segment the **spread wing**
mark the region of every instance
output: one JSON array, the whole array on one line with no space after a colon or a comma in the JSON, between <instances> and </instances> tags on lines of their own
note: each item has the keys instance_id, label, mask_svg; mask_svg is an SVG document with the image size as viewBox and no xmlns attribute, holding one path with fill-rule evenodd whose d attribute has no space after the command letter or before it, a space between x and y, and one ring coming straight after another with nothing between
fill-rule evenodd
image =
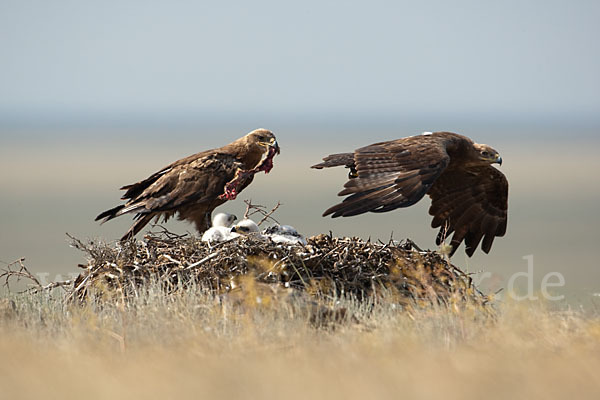
<instances>
[{"instance_id":1,"label":"spread wing","mask_svg":"<svg viewBox=\"0 0 600 400\"><path fill-rule=\"evenodd\" d=\"M313 166L319 168L340 165L344 165L350 168L352 172L342 191L338 195L342 196L349 195L343 202L332 207L325 211L324 216L332 214L333 217L358 215L367 212L385 212L401 207L408 207L421 199L448 165L449 159L444 143L437 138L428 136L418 136L387 142L378 143L358 149L353 154L353 163L349 159L350 153L330 156L324 159L324 163Z\"/></svg>"},{"instance_id":2,"label":"spread wing","mask_svg":"<svg viewBox=\"0 0 600 400\"><path fill-rule=\"evenodd\" d=\"M432 227L440 229L436 242L439 246L444 238L454 233L450 242L453 254L464 239L466 247L466 253L471 256L483 238L482 249L486 254L490 251L494 238L505 234L507 225L508 191L508 183L504 175L495 168L489 165L466 167L446 170L436 181L428 193L432 200L429 212L433 217Z\"/></svg>"}]
</instances>

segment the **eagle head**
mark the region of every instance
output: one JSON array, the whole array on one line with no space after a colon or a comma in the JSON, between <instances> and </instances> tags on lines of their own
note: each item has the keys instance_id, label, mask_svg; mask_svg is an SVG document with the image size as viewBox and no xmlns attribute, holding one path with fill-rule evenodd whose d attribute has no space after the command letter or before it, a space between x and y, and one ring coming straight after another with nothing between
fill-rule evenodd
<instances>
[{"instance_id":1,"label":"eagle head","mask_svg":"<svg viewBox=\"0 0 600 400\"><path fill-rule=\"evenodd\" d=\"M271 131L264 129L258 129L249 133L243 138L246 142L247 147L251 155L252 162L254 172L263 171L268 174L273 167L273 159L275 155L280 153L280 148L275 136Z\"/></svg>"},{"instance_id":2,"label":"eagle head","mask_svg":"<svg viewBox=\"0 0 600 400\"><path fill-rule=\"evenodd\" d=\"M478 153L478 159L483 162L485 162L490 164L495 163L502 165L502 158L496 150L489 146L485 144L479 144L475 143L474 147Z\"/></svg>"},{"instance_id":3,"label":"eagle head","mask_svg":"<svg viewBox=\"0 0 600 400\"><path fill-rule=\"evenodd\" d=\"M247 142L252 146L259 146L267 150L267 152L272 148L279 155L280 149L275 136L270 130L262 129L257 129L247 134L246 137Z\"/></svg>"}]
</instances>

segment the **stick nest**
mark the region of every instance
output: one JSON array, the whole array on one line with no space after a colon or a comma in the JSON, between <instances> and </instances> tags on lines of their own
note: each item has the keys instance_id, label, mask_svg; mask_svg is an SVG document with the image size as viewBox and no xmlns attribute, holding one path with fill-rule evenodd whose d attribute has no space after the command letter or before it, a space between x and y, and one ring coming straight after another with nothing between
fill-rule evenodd
<instances>
[{"instance_id":1,"label":"stick nest","mask_svg":"<svg viewBox=\"0 0 600 400\"><path fill-rule=\"evenodd\" d=\"M193 283L218 295L230 292L242 284L245 278L252 277L254 282L304 292L311 295L338 296L350 295L359 300L372 299L384 294L400 304L419 302L443 304L468 302L484 306L490 300L474 287L471 278L436 252L419 250L409 239L401 243L375 243L357 238L340 238L322 234L308 238L308 245L278 244L264 238L248 235L215 245L210 245L191 235L177 236L166 231L147 235L143 240L112 244L93 242L85 243L73 238L73 245L88 254L88 265L79 265L83 270L74 283L69 297L75 296L82 299L99 288L129 293L152 279L166 282L173 291Z\"/></svg>"}]
</instances>

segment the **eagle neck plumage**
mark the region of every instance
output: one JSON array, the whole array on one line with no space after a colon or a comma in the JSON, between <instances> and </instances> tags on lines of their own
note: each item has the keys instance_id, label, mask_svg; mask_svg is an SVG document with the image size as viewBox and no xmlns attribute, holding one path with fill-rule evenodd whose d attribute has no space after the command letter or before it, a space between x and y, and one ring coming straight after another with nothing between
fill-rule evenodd
<instances>
[{"instance_id":1,"label":"eagle neck plumage","mask_svg":"<svg viewBox=\"0 0 600 400\"><path fill-rule=\"evenodd\" d=\"M227 145L222 148L223 152L234 155L234 157L242 162L244 169L249 170L257 166L261 160L263 155L263 148L254 144L249 142L245 136Z\"/></svg>"},{"instance_id":2,"label":"eagle neck plumage","mask_svg":"<svg viewBox=\"0 0 600 400\"><path fill-rule=\"evenodd\" d=\"M452 167L452 159L458 159L462 160L469 159L478 160L478 152L473 148L474 143L472 140L465 136L449 132L436 132L436 134L443 138L443 140L447 153L451 159L449 167Z\"/></svg>"}]
</instances>

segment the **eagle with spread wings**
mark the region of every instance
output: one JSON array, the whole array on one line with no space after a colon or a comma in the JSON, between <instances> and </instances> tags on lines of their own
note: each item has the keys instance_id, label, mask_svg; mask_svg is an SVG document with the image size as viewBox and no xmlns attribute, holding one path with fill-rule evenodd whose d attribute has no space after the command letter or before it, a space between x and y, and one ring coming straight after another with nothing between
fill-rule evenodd
<instances>
[{"instance_id":1,"label":"eagle with spread wings","mask_svg":"<svg viewBox=\"0 0 600 400\"><path fill-rule=\"evenodd\" d=\"M133 237L154 218L163 217L165 221L178 213L178 219L192 221L200 234L211 226L211 214L214 209L228 200L232 200L246 187L252 182L255 174L261 171L267 173L273 168L273 159L280 151L275 135L266 129L257 129L223 147L198 153L174 162L141 181L121 188L127 192L120 198L126 202L98 215L95 220L105 222L121 215L131 213L135 214L135 222L121 239L123 241Z\"/></svg>"},{"instance_id":2,"label":"eagle with spread wings","mask_svg":"<svg viewBox=\"0 0 600 400\"><path fill-rule=\"evenodd\" d=\"M454 253L464 239L467 256L472 256L479 244L483 240L481 247L485 254L489 252L495 237L504 235L507 227L508 183L505 176L491 164L502 164L502 159L496 150L487 145L475 143L465 136L448 132L435 132L374 144L360 148L351 153L332 154L324 158L323 162L311 167L318 169L340 166L349 168L349 178L339 196L348 196L342 202L327 209L322 216L345 217L371 212L379 213L413 205L427 194L433 200L428 212L433 216L432 227L440 229L435 242L439 245L452 233L450 256Z\"/></svg>"}]
</instances>

